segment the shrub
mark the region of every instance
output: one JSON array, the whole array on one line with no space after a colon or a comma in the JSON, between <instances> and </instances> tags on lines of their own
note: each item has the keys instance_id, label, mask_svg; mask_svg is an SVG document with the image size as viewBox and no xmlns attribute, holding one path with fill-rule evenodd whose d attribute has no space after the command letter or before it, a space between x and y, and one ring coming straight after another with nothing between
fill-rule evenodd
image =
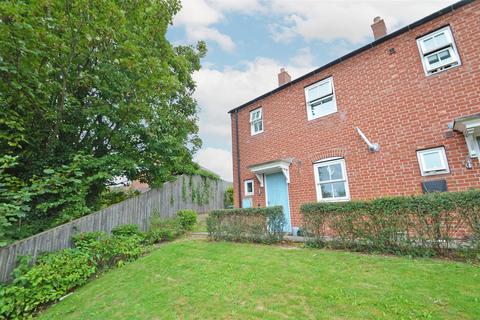
<instances>
[{"instance_id":1,"label":"shrub","mask_svg":"<svg viewBox=\"0 0 480 320\"><path fill-rule=\"evenodd\" d=\"M144 236L139 234L135 234L127 235L125 234L109 236L105 233L101 232L93 232L89 233L83 233L73 237L73 242L78 249L89 254L91 258L100 269L120 265L129 261L135 260L145 252L145 247L143 246Z\"/></svg>"},{"instance_id":2,"label":"shrub","mask_svg":"<svg viewBox=\"0 0 480 320\"><path fill-rule=\"evenodd\" d=\"M270 243L281 241L283 238L283 229L285 225L285 219L281 205L276 207L260 208L237 209L217 210L210 212L207 222L207 227L210 238L214 240L243 241Z\"/></svg>"},{"instance_id":3,"label":"shrub","mask_svg":"<svg viewBox=\"0 0 480 320\"><path fill-rule=\"evenodd\" d=\"M94 274L107 268L118 266L136 259L145 253L144 236L135 225L125 225L115 229L114 235L110 236L103 232L93 232L78 234L72 238L75 248L62 250L39 257L33 266L29 268L27 259L23 259L19 267L13 272L14 276L13 282L0 288L0 319L22 319L32 317L39 306L56 300L75 288L85 283Z\"/></svg>"},{"instance_id":4,"label":"shrub","mask_svg":"<svg viewBox=\"0 0 480 320\"><path fill-rule=\"evenodd\" d=\"M112 234L116 236L131 236L135 235L138 236L142 236L143 234L139 229L138 225L134 224L124 224L126 225L121 225L116 227L111 230Z\"/></svg>"},{"instance_id":5,"label":"shrub","mask_svg":"<svg viewBox=\"0 0 480 320\"><path fill-rule=\"evenodd\" d=\"M179 220L180 223L184 229L188 231L192 230L195 225L197 221L197 215L196 211L192 210L181 210L177 212L177 216Z\"/></svg>"},{"instance_id":6,"label":"shrub","mask_svg":"<svg viewBox=\"0 0 480 320\"><path fill-rule=\"evenodd\" d=\"M64 295L74 288L83 284L95 273L97 269L96 265L92 262L88 253L77 249L68 249L46 255L38 259L35 265L15 278L12 284L0 288L0 299L2 303L0 307L0 318L13 319L20 319L29 318L40 305L56 300Z\"/></svg>"},{"instance_id":7,"label":"shrub","mask_svg":"<svg viewBox=\"0 0 480 320\"><path fill-rule=\"evenodd\" d=\"M228 209L233 208L234 196L234 190L232 186L231 186L227 188L224 194L224 207Z\"/></svg>"},{"instance_id":8,"label":"shrub","mask_svg":"<svg viewBox=\"0 0 480 320\"><path fill-rule=\"evenodd\" d=\"M162 219L158 216L153 216L150 223L150 227L146 235L146 242L150 244L156 243L164 241L171 241L180 236L184 234L186 231L179 217L172 218L166 219Z\"/></svg>"},{"instance_id":9,"label":"shrub","mask_svg":"<svg viewBox=\"0 0 480 320\"><path fill-rule=\"evenodd\" d=\"M480 191L476 190L462 192L436 193L407 197L388 197L367 201L355 201L339 203L312 203L302 205L301 210L305 232L309 238L309 245L324 246L362 251L370 251L394 254L421 256L460 256L473 258L480 253ZM466 230L470 236L458 238Z\"/></svg>"}]
</instances>

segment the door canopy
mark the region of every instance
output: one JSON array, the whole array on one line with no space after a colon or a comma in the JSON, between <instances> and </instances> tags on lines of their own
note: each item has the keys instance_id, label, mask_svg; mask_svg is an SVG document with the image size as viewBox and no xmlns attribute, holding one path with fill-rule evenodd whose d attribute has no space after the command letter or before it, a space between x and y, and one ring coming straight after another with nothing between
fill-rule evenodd
<instances>
[{"instance_id":1,"label":"door canopy","mask_svg":"<svg viewBox=\"0 0 480 320\"><path fill-rule=\"evenodd\" d=\"M479 146L477 142L477 138L480 137L480 114L477 114L459 118L454 120L453 129L461 132L464 134L470 157L473 158L475 157L480 158L480 153Z\"/></svg>"},{"instance_id":2,"label":"door canopy","mask_svg":"<svg viewBox=\"0 0 480 320\"><path fill-rule=\"evenodd\" d=\"M290 182L289 171L289 167L293 159L279 159L281 160L276 160L258 164L253 165L248 167L251 172L255 174L260 183L260 186L263 187L264 183L264 178L263 180L264 175L278 172L282 172L286 179L286 182L289 183Z\"/></svg>"}]
</instances>

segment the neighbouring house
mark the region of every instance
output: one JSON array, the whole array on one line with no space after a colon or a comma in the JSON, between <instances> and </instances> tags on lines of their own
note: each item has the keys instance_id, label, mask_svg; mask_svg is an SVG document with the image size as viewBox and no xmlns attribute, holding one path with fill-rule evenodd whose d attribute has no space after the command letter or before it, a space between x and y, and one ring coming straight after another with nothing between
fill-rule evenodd
<instances>
[{"instance_id":1,"label":"neighbouring house","mask_svg":"<svg viewBox=\"0 0 480 320\"><path fill-rule=\"evenodd\" d=\"M286 232L301 225L300 207L303 203L317 201L347 201L357 199L369 199L382 196L409 195L435 191L457 191L480 187L480 1L461 1L388 35L383 19L376 17L372 25L375 41L292 81L283 68L278 76L279 87L230 111L232 135L235 207L283 205L288 224Z\"/></svg>"}]
</instances>

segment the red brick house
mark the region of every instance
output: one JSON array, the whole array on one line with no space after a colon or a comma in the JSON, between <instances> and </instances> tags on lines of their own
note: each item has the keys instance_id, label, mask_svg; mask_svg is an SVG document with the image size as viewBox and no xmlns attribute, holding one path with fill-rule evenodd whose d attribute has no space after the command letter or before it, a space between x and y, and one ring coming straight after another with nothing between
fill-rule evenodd
<instances>
[{"instance_id":1,"label":"red brick house","mask_svg":"<svg viewBox=\"0 0 480 320\"><path fill-rule=\"evenodd\" d=\"M300 207L304 202L323 201L347 201L353 199L369 199L382 196L409 195L436 190L456 191L480 187L480 38L480 1L461 1L388 35L383 20L376 18L372 27L376 41L365 46L292 81L284 69L279 75L279 87L230 111L232 132L235 206L260 206L283 205L289 225L286 231L301 224Z\"/></svg>"}]
</instances>

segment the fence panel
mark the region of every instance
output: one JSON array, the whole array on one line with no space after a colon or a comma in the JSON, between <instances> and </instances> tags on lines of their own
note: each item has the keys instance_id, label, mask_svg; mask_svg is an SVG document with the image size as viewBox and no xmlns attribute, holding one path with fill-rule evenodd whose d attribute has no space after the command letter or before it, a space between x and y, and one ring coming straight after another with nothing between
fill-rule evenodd
<instances>
[{"instance_id":1,"label":"fence panel","mask_svg":"<svg viewBox=\"0 0 480 320\"><path fill-rule=\"evenodd\" d=\"M173 217L179 209L193 209L200 213L205 213L215 209L224 208L224 193L231 183L221 180L214 180L198 176L180 176L174 181L165 183L161 188L152 189L145 193L86 216L48 230L28 238L18 241L0 249L0 282L7 282L10 278L11 273L16 265L17 257L29 255L34 259L43 252L50 252L72 247L71 239L74 234L85 232L100 231L109 232L117 226L130 223L137 224L141 230L147 230L152 213L158 214L163 218Z\"/></svg>"}]
</instances>

